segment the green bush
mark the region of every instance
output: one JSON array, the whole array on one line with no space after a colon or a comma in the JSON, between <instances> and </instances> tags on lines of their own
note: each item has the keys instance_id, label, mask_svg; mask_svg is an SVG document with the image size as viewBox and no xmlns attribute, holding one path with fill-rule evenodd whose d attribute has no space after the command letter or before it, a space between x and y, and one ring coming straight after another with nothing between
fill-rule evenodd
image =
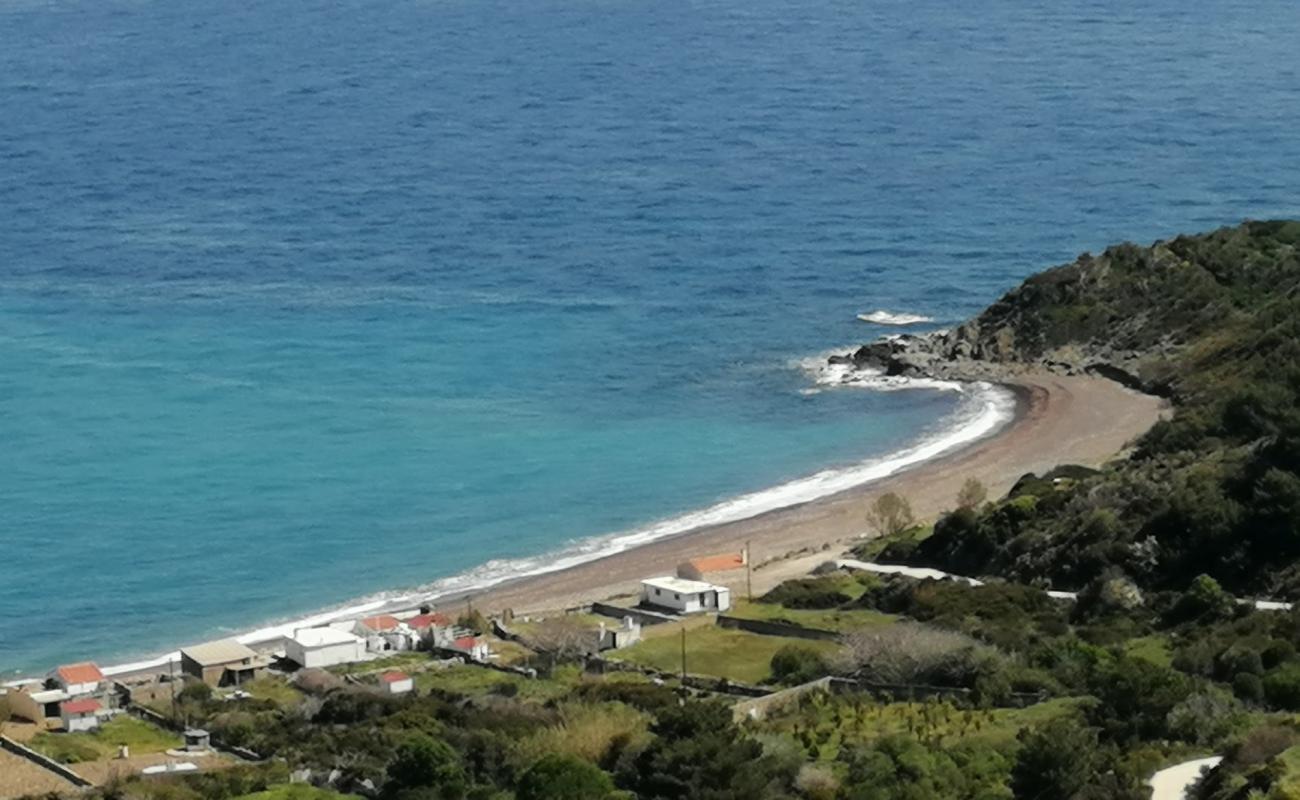
<instances>
[{"instance_id":1,"label":"green bush","mask_svg":"<svg viewBox=\"0 0 1300 800\"><path fill-rule=\"evenodd\" d=\"M776 683L786 685L796 685L820 678L830 673L830 668L821 652L811 646L800 644L791 644L781 647L771 658L772 681Z\"/></svg>"},{"instance_id":2,"label":"green bush","mask_svg":"<svg viewBox=\"0 0 1300 800\"><path fill-rule=\"evenodd\" d=\"M1268 672L1263 679L1263 688L1265 697L1270 705L1276 708L1294 711L1300 710L1300 664L1291 663L1283 665Z\"/></svg>"},{"instance_id":3,"label":"green bush","mask_svg":"<svg viewBox=\"0 0 1300 800\"><path fill-rule=\"evenodd\" d=\"M516 793L517 800L602 800L609 797L614 791L614 785L609 776L593 764L572 756L551 754L542 757L521 776Z\"/></svg>"}]
</instances>

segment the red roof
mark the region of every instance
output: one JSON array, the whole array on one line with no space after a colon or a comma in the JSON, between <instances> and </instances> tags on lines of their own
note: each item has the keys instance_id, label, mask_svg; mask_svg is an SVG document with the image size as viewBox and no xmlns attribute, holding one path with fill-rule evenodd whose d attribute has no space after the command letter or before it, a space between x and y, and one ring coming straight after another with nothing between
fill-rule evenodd
<instances>
[{"instance_id":1,"label":"red roof","mask_svg":"<svg viewBox=\"0 0 1300 800\"><path fill-rule=\"evenodd\" d=\"M392 671L381 674L380 679L381 683L393 683L411 679L408 675L399 671Z\"/></svg>"},{"instance_id":2,"label":"red roof","mask_svg":"<svg viewBox=\"0 0 1300 800\"><path fill-rule=\"evenodd\" d=\"M99 701L93 698L83 698L75 700L66 701L61 704L62 713L71 714L93 713L101 708Z\"/></svg>"},{"instance_id":3,"label":"red roof","mask_svg":"<svg viewBox=\"0 0 1300 800\"><path fill-rule=\"evenodd\" d=\"M452 620L444 614L433 612L435 613L422 614L407 620L406 623L409 627L416 630L420 630L431 627L446 627L452 625Z\"/></svg>"},{"instance_id":4,"label":"red roof","mask_svg":"<svg viewBox=\"0 0 1300 800\"><path fill-rule=\"evenodd\" d=\"M474 648L478 643L478 639L471 636L456 638L453 643L454 648L468 651Z\"/></svg>"},{"instance_id":5,"label":"red roof","mask_svg":"<svg viewBox=\"0 0 1300 800\"><path fill-rule=\"evenodd\" d=\"M69 684L94 683L104 680L104 676L100 669L93 662L83 662L75 664L61 666L57 668L56 673L64 683Z\"/></svg>"},{"instance_id":6,"label":"red roof","mask_svg":"<svg viewBox=\"0 0 1300 800\"><path fill-rule=\"evenodd\" d=\"M389 630L397 628L400 623L395 616L387 615L378 615L362 619L361 624L367 628L376 632Z\"/></svg>"},{"instance_id":7,"label":"red roof","mask_svg":"<svg viewBox=\"0 0 1300 800\"><path fill-rule=\"evenodd\" d=\"M745 565L743 553L728 553L723 554L698 557L692 559L688 562L701 573L721 572L740 568Z\"/></svg>"}]
</instances>

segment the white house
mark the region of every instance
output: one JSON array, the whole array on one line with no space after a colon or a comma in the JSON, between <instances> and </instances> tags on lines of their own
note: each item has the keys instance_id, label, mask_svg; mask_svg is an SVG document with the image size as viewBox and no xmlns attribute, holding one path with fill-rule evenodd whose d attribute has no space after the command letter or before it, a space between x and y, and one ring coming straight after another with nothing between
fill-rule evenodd
<instances>
[{"instance_id":1,"label":"white house","mask_svg":"<svg viewBox=\"0 0 1300 800\"><path fill-rule=\"evenodd\" d=\"M365 640L349 632L327 627L298 629L293 636L285 640L285 656L304 668L321 668L339 664L353 663L364 659L367 650Z\"/></svg>"},{"instance_id":2,"label":"white house","mask_svg":"<svg viewBox=\"0 0 1300 800\"><path fill-rule=\"evenodd\" d=\"M640 598L642 604L662 608L676 613L685 614L714 611L723 612L731 607L730 592L728 588L704 582L666 576L643 580Z\"/></svg>"},{"instance_id":3,"label":"white house","mask_svg":"<svg viewBox=\"0 0 1300 800\"><path fill-rule=\"evenodd\" d=\"M390 671L382 674L379 679L381 687L385 693L392 695L398 695L411 692L414 688L413 679L408 675L404 673L396 671Z\"/></svg>"},{"instance_id":4,"label":"white house","mask_svg":"<svg viewBox=\"0 0 1300 800\"><path fill-rule=\"evenodd\" d=\"M488 661L491 654L488 644L475 636L461 636L453 640L448 648L466 654L473 660L481 663Z\"/></svg>"},{"instance_id":5,"label":"white house","mask_svg":"<svg viewBox=\"0 0 1300 800\"><path fill-rule=\"evenodd\" d=\"M60 666L50 674L50 678L58 687L72 697L97 694L105 682L105 678L99 667L90 661L74 664Z\"/></svg>"},{"instance_id":6,"label":"white house","mask_svg":"<svg viewBox=\"0 0 1300 800\"><path fill-rule=\"evenodd\" d=\"M98 715L101 709L101 704L94 698L86 697L63 702L60 707L63 728L68 732L92 731L98 729L100 722Z\"/></svg>"},{"instance_id":7,"label":"white house","mask_svg":"<svg viewBox=\"0 0 1300 800\"><path fill-rule=\"evenodd\" d=\"M407 625L391 615L378 615L359 620L352 632L365 640L367 648L373 652L402 651L415 649L418 638Z\"/></svg>"}]
</instances>

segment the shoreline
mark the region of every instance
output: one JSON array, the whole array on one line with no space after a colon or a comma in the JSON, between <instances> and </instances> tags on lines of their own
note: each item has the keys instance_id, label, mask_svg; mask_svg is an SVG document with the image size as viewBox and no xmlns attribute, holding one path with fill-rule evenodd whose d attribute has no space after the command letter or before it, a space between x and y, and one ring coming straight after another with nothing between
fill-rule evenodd
<instances>
[{"instance_id":1,"label":"shoreline","mask_svg":"<svg viewBox=\"0 0 1300 800\"><path fill-rule=\"evenodd\" d=\"M1120 453L1126 445L1168 412L1167 402L1100 377L1025 372L996 381L995 388L1013 393L1015 412L991 431L885 474L832 493L736 519L699 525L548 571L505 578L485 587L437 592L414 590L392 597L365 600L233 636L256 649L272 650L291 630L376 613L412 611L424 603L444 608L467 602L488 614L551 612L634 593L640 579L675 572L677 564L693 557L750 546L755 595L788 578L804 575L820 562L838 557L867 533L866 509L876 496L891 490L908 497L919 521L929 521L951 506L962 481L971 476L983 481L992 497L1002 496L1019 476L1069 462L1096 467ZM176 657L176 651L104 669L105 673L120 680L158 674ZM709 576L711 580L743 593L746 576ZM921 450L924 440L905 452Z\"/></svg>"}]
</instances>

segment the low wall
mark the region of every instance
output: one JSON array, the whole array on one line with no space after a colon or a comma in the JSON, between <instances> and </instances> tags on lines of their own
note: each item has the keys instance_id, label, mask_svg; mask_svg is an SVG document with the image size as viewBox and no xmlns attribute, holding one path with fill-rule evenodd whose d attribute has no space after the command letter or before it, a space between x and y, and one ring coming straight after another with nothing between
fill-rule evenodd
<instances>
[{"instance_id":1,"label":"low wall","mask_svg":"<svg viewBox=\"0 0 1300 800\"><path fill-rule=\"evenodd\" d=\"M596 674L604 674L608 672L635 672L665 681L678 680L686 687L714 693L750 698L763 697L771 694L773 690L768 687L744 684L717 677L688 673L683 680L680 672L664 671L626 661L591 656L586 659L585 666L586 671Z\"/></svg>"},{"instance_id":2,"label":"low wall","mask_svg":"<svg viewBox=\"0 0 1300 800\"><path fill-rule=\"evenodd\" d=\"M841 639L841 634L834 631L805 627L783 622L747 619L721 615L717 619L717 625L724 628L741 630L762 635L798 638L809 640L834 641Z\"/></svg>"},{"instance_id":3,"label":"low wall","mask_svg":"<svg viewBox=\"0 0 1300 800\"><path fill-rule=\"evenodd\" d=\"M833 678L825 677L769 694L764 696L737 702L733 707L734 719L738 722L748 719L762 719L774 711L780 710L812 691L828 691Z\"/></svg>"},{"instance_id":4,"label":"low wall","mask_svg":"<svg viewBox=\"0 0 1300 800\"><path fill-rule=\"evenodd\" d=\"M0 748L29 761L46 770L56 774L81 788L92 787L92 783L62 764L40 753L30 749L0 734Z\"/></svg>"},{"instance_id":5,"label":"low wall","mask_svg":"<svg viewBox=\"0 0 1300 800\"><path fill-rule=\"evenodd\" d=\"M592 603L591 608L591 613L598 615L610 617L621 620L626 617L630 617L644 625L654 625L677 621L680 617L642 609L621 607L603 603Z\"/></svg>"}]
</instances>

